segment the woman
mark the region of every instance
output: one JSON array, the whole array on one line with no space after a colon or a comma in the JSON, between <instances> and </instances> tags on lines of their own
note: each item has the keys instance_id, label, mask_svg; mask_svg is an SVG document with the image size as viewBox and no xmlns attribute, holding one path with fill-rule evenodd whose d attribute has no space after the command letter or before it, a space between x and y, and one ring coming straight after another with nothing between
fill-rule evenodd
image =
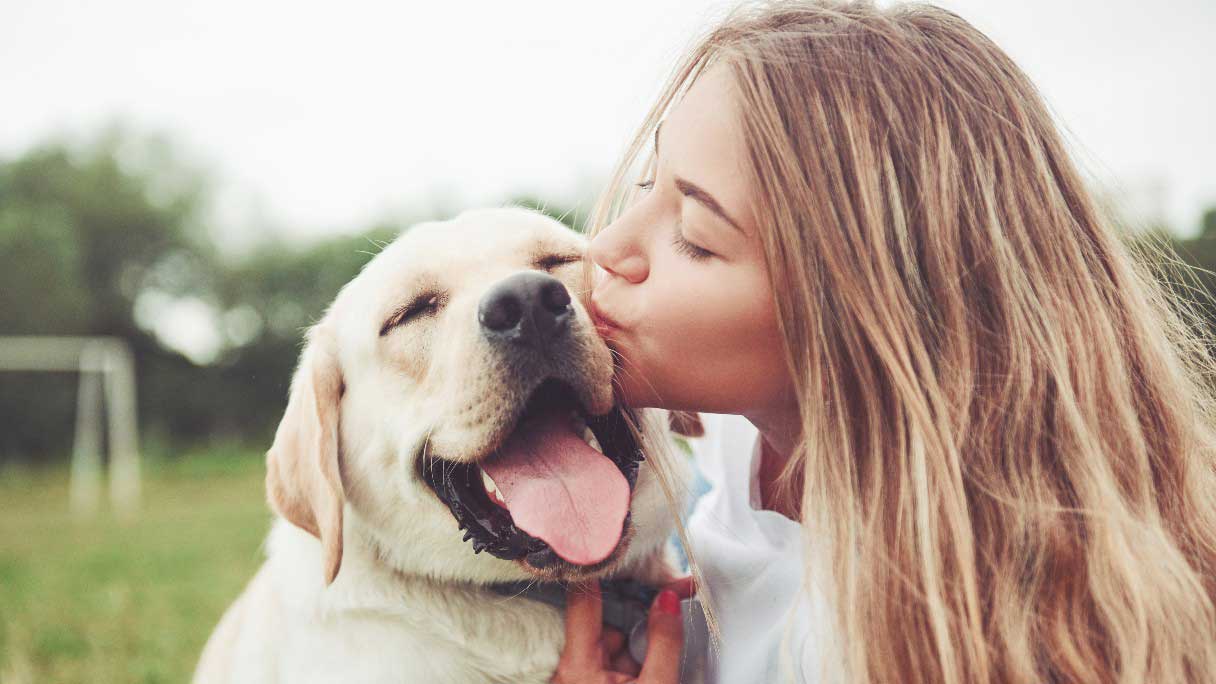
<instances>
[{"instance_id":1,"label":"woman","mask_svg":"<svg viewBox=\"0 0 1216 684\"><path fill-rule=\"evenodd\" d=\"M1034 86L998 47L958 16L934 7L787 3L750 7L730 17L684 59L621 164L593 220L594 304L605 335L619 355L619 391L628 405L718 413L696 455L716 484L687 525L702 598L719 623L720 651L689 638L684 657L708 656L715 681L1000 682L1216 682L1216 529L1212 392L1202 376L1215 370L1189 323L1190 308L1171 309L1167 292L1120 240L1085 188ZM650 647L639 674L619 652L621 638L599 629L597 595L589 590L570 594L567 645L555 682L674 682L678 677L681 637L672 594L661 594L652 613ZM740 572L754 551L764 563ZM782 630L753 629L776 619ZM639 174L637 159L654 143Z\"/></svg>"}]
</instances>

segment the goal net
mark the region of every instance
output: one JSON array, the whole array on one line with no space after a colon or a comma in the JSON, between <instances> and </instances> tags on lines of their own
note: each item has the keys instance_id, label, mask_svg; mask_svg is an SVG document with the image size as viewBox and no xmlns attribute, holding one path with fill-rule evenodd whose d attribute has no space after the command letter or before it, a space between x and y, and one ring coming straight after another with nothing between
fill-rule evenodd
<instances>
[{"instance_id":1,"label":"goal net","mask_svg":"<svg viewBox=\"0 0 1216 684\"><path fill-rule=\"evenodd\" d=\"M76 417L69 487L69 503L73 512L84 515L98 511L103 487L103 441L107 441L109 498L116 514L130 516L138 510L141 490L134 366L130 348L122 339L110 337L15 336L0 337L0 371L22 371L75 372L79 374Z\"/></svg>"}]
</instances>

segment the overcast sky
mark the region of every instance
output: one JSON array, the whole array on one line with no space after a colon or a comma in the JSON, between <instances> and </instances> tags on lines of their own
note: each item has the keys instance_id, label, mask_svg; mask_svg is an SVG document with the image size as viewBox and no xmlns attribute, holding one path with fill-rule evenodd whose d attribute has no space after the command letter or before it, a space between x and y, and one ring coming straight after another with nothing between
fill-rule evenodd
<instances>
[{"instance_id":1,"label":"overcast sky","mask_svg":"<svg viewBox=\"0 0 1216 684\"><path fill-rule=\"evenodd\" d=\"M136 130L170 134L189 160L209 171L219 183L218 214L233 238L266 225L303 236L360 229L376 218L433 207L437 196L450 208L497 202L521 192L567 201L594 192L684 46L733 2L647 0L511 2L339 3L135 0L106 1L0 0L0 155L11 156L56 133L86 136L116 117L133 123ZM1216 51L1216 3L1212 0L957 0L943 3L996 39L1034 79L1078 146L1079 160L1107 183L1118 182L1134 212L1162 215L1185 234L1193 230L1202 207L1216 205Z\"/></svg>"}]
</instances>

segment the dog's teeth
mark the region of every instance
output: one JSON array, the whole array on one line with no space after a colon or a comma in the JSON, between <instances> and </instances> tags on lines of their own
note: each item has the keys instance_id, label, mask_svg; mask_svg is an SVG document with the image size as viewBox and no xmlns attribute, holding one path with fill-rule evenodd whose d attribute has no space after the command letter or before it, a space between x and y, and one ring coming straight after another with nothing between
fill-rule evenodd
<instances>
[{"instance_id":1,"label":"dog's teeth","mask_svg":"<svg viewBox=\"0 0 1216 684\"><path fill-rule=\"evenodd\" d=\"M484 471L481 471L482 476L483 486L487 495L493 502L505 507L506 505L501 493L492 479Z\"/></svg>"},{"instance_id":2,"label":"dog's teeth","mask_svg":"<svg viewBox=\"0 0 1216 684\"><path fill-rule=\"evenodd\" d=\"M588 444L598 451L603 452L602 446L600 444L591 429L588 427L583 429L582 437Z\"/></svg>"},{"instance_id":3,"label":"dog's teeth","mask_svg":"<svg viewBox=\"0 0 1216 684\"><path fill-rule=\"evenodd\" d=\"M576 431L583 431L587 429L586 423L581 413L577 410L572 410L571 417L572 424Z\"/></svg>"},{"instance_id":4,"label":"dog's teeth","mask_svg":"<svg viewBox=\"0 0 1216 684\"><path fill-rule=\"evenodd\" d=\"M483 485L487 493L492 494L498 494L498 488L494 482L486 472L482 469L481 473Z\"/></svg>"}]
</instances>

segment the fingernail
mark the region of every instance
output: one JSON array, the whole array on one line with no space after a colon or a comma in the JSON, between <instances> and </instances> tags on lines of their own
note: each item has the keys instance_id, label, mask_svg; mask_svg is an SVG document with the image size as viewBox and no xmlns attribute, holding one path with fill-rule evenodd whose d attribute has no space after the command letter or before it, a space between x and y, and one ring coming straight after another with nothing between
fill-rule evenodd
<instances>
[{"instance_id":1,"label":"fingernail","mask_svg":"<svg viewBox=\"0 0 1216 684\"><path fill-rule=\"evenodd\" d=\"M658 606L661 611L670 615L677 615L680 613L679 600L676 594L670 590L664 590L658 595L657 602Z\"/></svg>"}]
</instances>

